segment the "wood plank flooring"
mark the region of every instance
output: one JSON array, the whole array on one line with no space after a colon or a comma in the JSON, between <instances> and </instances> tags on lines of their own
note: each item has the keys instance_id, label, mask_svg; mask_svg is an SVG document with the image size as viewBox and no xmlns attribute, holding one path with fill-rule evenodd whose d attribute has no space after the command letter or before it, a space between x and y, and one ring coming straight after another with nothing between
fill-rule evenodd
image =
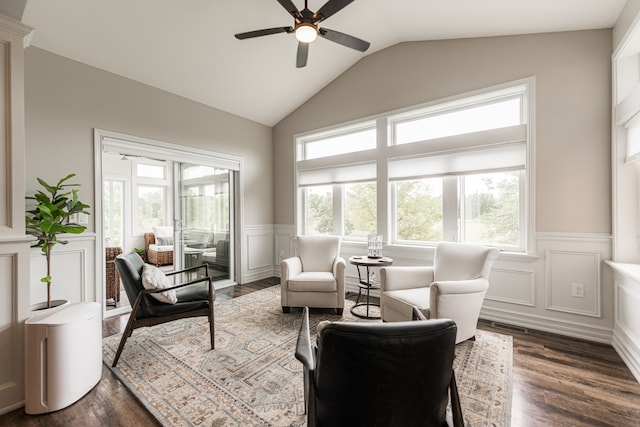
<instances>
[{"instance_id":1,"label":"wood plank flooring","mask_svg":"<svg viewBox=\"0 0 640 427\"><path fill-rule=\"evenodd\" d=\"M561 426L565 427L604 426L631 427L640 425L640 386L611 346L574 339L537 331L521 332L496 328L488 322L480 321L479 328L513 336L514 350L513 373L512 427ZM155 426L160 425L107 368L103 367L102 381L82 399L65 409L46 415L26 415L22 408L0 416L0 426L44 426L48 427L87 426ZM272 278L229 288L217 291L217 300L231 299L279 283L279 279ZM121 332L126 322L126 315L104 321L103 335L108 336Z\"/></svg>"}]
</instances>

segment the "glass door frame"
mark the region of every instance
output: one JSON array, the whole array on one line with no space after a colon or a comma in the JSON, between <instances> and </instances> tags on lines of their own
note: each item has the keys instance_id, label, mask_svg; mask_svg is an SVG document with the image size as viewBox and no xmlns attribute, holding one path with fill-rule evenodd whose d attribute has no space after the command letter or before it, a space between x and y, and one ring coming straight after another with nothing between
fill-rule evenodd
<instances>
[{"instance_id":1,"label":"glass door frame","mask_svg":"<svg viewBox=\"0 0 640 427\"><path fill-rule=\"evenodd\" d=\"M185 234L185 208L184 204L188 196L182 193L184 185L183 172L183 165L200 166L207 166L191 162L174 162L174 220L173 220L174 232L174 265L175 269L185 269L186 259L184 251L188 244ZM215 288L219 289L235 284L236 272L235 256L236 240L236 193L235 189L237 172L224 168L213 168L227 170L228 178L228 228L227 232L228 238L228 277L224 279L214 281ZM215 236L216 229L208 231ZM203 180L202 183L215 185L215 182L209 183ZM212 267L208 270L212 273Z\"/></svg>"},{"instance_id":2,"label":"glass door frame","mask_svg":"<svg viewBox=\"0 0 640 427\"><path fill-rule=\"evenodd\" d=\"M104 152L120 152L128 155L144 157L160 160L198 164L230 169L234 185L229 189L233 198L232 217L233 228L230 229L230 237L235 243L230 250L229 268L234 270L233 279L220 283L220 287L233 285L237 283L237 279L242 277L242 256L239 249L240 230L243 230L243 173L244 159L240 157L161 141L95 128L94 133L94 169L95 173L94 188L94 218L96 242L95 249L95 290L96 298L103 306L103 319L129 312L131 308L127 306L106 310L106 288L104 278L106 266L105 257L105 244L103 236L103 214L102 187L105 178L102 165Z\"/></svg>"}]
</instances>

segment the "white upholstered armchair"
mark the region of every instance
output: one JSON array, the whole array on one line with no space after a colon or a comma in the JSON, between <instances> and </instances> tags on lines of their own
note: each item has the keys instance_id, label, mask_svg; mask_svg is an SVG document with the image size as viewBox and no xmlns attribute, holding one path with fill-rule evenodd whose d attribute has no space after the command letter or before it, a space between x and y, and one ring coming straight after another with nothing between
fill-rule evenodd
<instances>
[{"instance_id":1,"label":"white upholstered armchair","mask_svg":"<svg viewBox=\"0 0 640 427\"><path fill-rule=\"evenodd\" d=\"M387 267L380 268L381 292L381 316L384 321L403 321L412 319L412 307L416 305L426 318L448 318L454 320L457 326L456 343L475 337L478 318L489 283L488 279L492 264L499 252L496 248L478 245L448 242L440 242L436 248L433 266Z\"/></svg>"},{"instance_id":2,"label":"white upholstered armchair","mask_svg":"<svg viewBox=\"0 0 640 427\"><path fill-rule=\"evenodd\" d=\"M283 312L288 313L292 307L335 308L338 315L343 313L345 298L345 260L340 257L341 238L337 236L298 236L297 241L298 256L285 259L280 263L281 273L281 300Z\"/></svg>"}]
</instances>

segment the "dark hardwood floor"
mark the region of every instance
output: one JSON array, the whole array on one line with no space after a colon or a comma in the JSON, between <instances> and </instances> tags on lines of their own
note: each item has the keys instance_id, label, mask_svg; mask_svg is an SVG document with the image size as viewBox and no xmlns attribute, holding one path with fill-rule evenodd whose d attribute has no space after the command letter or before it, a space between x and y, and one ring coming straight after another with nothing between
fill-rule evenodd
<instances>
[{"instance_id":1,"label":"dark hardwood floor","mask_svg":"<svg viewBox=\"0 0 640 427\"><path fill-rule=\"evenodd\" d=\"M480 321L479 328L513 336L514 361L513 366L512 427L525 426L640 426L640 385L611 346L574 339L537 331L522 332L493 327L489 322ZM78 402L62 410L46 415L26 415L23 408L0 416L0 426L155 426L159 424L136 399L111 373L107 368L103 367L102 379L99 384ZM217 291L217 301L234 298L279 283L279 279L273 278L233 287ZM126 315L104 321L102 335L107 336L118 333L124 329Z\"/></svg>"}]
</instances>

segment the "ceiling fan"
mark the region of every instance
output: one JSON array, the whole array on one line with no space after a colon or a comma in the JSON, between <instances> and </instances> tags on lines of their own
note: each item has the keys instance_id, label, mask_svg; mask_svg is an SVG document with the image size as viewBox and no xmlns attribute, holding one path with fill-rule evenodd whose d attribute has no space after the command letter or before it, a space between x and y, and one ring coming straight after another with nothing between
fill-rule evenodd
<instances>
[{"instance_id":1,"label":"ceiling fan","mask_svg":"<svg viewBox=\"0 0 640 427\"><path fill-rule=\"evenodd\" d=\"M277 0L287 11L294 19L294 26L270 28L235 34L235 37L240 40L285 32L289 34L294 33L298 42L296 65L297 68L306 67L307 61L309 44L319 36L331 41L364 53L369 48L370 43L350 35L326 28L319 28L318 24L330 17L355 0L329 0L315 13L308 9L306 0L304 8L300 12L291 0Z\"/></svg>"}]
</instances>

